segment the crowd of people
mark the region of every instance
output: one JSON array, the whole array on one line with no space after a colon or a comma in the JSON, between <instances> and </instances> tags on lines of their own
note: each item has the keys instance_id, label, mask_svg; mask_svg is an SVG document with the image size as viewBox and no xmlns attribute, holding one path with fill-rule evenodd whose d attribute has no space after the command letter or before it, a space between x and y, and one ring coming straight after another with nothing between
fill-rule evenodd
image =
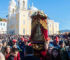
<instances>
[{"instance_id":1,"label":"crowd of people","mask_svg":"<svg viewBox=\"0 0 70 60\"><path fill-rule=\"evenodd\" d=\"M45 40L43 50L41 50L40 54L39 52L40 56L39 57L34 55L34 50L31 43L30 38L27 36L28 37L16 35L0 35L0 60L70 60L70 40L69 36L62 35L58 36L59 35L55 36L52 36L48 37L46 41Z\"/></svg>"}]
</instances>

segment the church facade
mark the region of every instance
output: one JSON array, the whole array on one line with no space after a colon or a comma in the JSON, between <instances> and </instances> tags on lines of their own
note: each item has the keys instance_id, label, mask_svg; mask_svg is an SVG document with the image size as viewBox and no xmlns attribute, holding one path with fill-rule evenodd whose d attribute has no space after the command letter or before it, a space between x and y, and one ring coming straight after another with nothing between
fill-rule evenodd
<instances>
[{"instance_id":1,"label":"church facade","mask_svg":"<svg viewBox=\"0 0 70 60\"><path fill-rule=\"evenodd\" d=\"M12 34L23 35L31 35L31 20L30 16L31 16L33 12L37 11L38 9L32 5L29 9L28 6L28 0L17 0L17 3L15 0L11 0L10 3L9 7L8 20L8 29L7 30L8 34Z\"/></svg>"},{"instance_id":2,"label":"church facade","mask_svg":"<svg viewBox=\"0 0 70 60\"><path fill-rule=\"evenodd\" d=\"M31 35L31 17L30 16L36 11L37 11L39 10L35 7L34 7L33 3L32 6L28 8L28 0L20 0L14 1L16 0L11 0L9 6L8 19L7 30L8 34L12 34L21 35ZM54 20L48 20L48 34L50 35L59 34L59 23L57 22L52 21ZM57 28L56 29L56 27L57 27Z\"/></svg>"}]
</instances>

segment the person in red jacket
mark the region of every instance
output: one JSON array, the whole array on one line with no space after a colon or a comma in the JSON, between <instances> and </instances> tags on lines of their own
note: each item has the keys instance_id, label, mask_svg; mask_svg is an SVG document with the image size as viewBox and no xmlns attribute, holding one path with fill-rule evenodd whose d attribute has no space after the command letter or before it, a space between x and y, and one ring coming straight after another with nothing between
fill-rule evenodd
<instances>
[{"instance_id":1,"label":"person in red jacket","mask_svg":"<svg viewBox=\"0 0 70 60\"><path fill-rule=\"evenodd\" d=\"M53 47L49 47L47 52L45 60L51 60L52 53Z\"/></svg>"},{"instance_id":2,"label":"person in red jacket","mask_svg":"<svg viewBox=\"0 0 70 60\"><path fill-rule=\"evenodd\" d=\"M7 60L10 55L11 50L10 47L11 46L7 46L4 53L5 56L5 60Z\"/></svg>"},{"instance_id":3,"label":"person in red jacket","mask_svg":"<svg viewBox=\"0 0 70 60\"><path fill-rule=\"evenodd\" d=\"M45 42L44 46L44 50L41 51L40 56L40 60L45 60L46 59L46 55L48 51L49 44L50 40L50 38L49 36Z\"/></svg>"},{"instance_id":4,"label":"person in red jacket","mask_svg":"<svg viewBox=\"0 0 70 60\"><path fill-rule=\"evenodd\" d=\"M11 54L8 59L9 60L20 60L20 54L18 53L18 49L16 48L12 48L12 50Z\"/></svg>"}]
</instances>

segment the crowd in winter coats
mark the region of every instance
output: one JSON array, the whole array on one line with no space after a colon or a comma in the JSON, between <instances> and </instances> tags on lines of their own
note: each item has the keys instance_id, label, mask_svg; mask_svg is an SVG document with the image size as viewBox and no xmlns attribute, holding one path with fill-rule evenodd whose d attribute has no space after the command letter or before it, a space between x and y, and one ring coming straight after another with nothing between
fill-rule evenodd
<instances>
[{"instance_id":1,"label":"crowd in winter coats","mask_svg":"<svg viewBox=\"0 0 70 60\"><path fill-rule=\"evenodd\" d=\"M19 35L17 38L12 36L9 36L7 39L7 35L5 38L0 38L0 60L70 60L70 39L69 41L68 39L69 43L69 44L66 45L64 40L62 40L57 37L55 37L52 41L52 39L48 37L49 38L45 41L44 45L43 50L42 49L40 53L39 51L40 56L39 57L34 55L34 48L33 50L31 42L29 38L25 38L22 36L19 37Z\"/></svg>"}]
</instances>

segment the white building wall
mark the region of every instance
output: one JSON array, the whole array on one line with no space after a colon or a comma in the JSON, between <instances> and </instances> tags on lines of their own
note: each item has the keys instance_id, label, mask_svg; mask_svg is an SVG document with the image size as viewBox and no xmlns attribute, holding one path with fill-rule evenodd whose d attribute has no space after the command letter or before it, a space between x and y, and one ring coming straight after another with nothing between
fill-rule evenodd
<instances>
[{"instance_id":1,"label":"white building wall","mask_svg":"<svg viewBox=\"0 0 70 60\"><path fill-rule=\"evenodd\" d=\"M7 32L7 22L1 21L0 22L0 34L6 34Z\"/></svg>"},{"instance_id":2,"label":"white building wall","mask_svg":"<svg viewBox=\"0 0 70 60\"><path fill-rule=\"evenodd\" d=\"M58 22L54 22L54 20L48 20L48 34L50 35L59 34L59 23Z\"/></svg>"}]
</instances>

